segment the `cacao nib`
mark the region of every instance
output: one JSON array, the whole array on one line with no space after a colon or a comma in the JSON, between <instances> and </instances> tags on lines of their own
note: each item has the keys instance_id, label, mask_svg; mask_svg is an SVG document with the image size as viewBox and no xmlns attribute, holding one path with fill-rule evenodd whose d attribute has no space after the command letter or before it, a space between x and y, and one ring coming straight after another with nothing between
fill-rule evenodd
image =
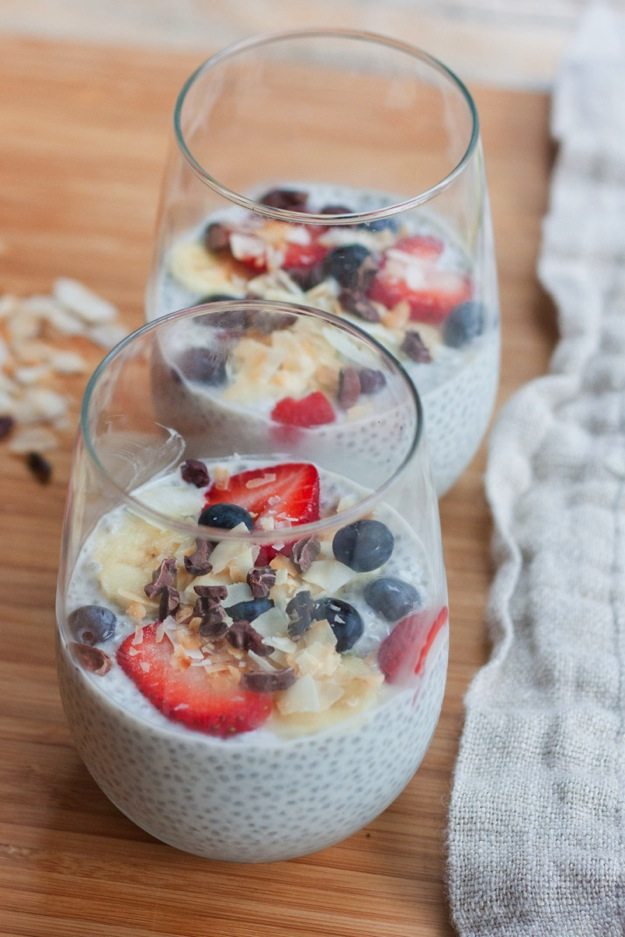
<instances>
[{"instance_id":1,"label":"cacao nib","mask_svg":"<svg viewBox=\"0 0 625 937\"><path fill-rule=\"evenodd\" d=\"M235 336L244 330L248 324L248 311L239 307L224 312L206 313L195 317L193 321L198 325L226 329L228 334ZM238 298L225 294L213 294L203 297L199 302L199 304L221 300L232 300Z\"/></svg>"},{"instance_id":2,"label":"cacao nib","mask_svg":"<svg viewBox=\"0 0 625 937\"><path fill-rule=\"evenodd\" d=\"M73 642L70 646L70 650L77 661L84 669L94 674L104 676L111 668L112 662L110 657L100 649L87 644Z\"/></svg>"},{"instance_id":3,"label":"cacao nib","mask_svg":"<svg viewBox=\"0 0 625 937\"><path fill-rule=\"evenodd\" d=\"M204 607L202 613L198 609L198 605L206 600L199 599L195 606L194 611L202 620L199 630L200 636L214 639L222 637L228 632L229 627L226 618L226 614L222 606L215 604L211 605L207 608Z\"/></svg>"},{"instance_id":4,"label":"cacao nib","mask_svg":"<svg viewBox=\"0 0 625 937\"><path fill-rule=\"evenodd\" d=\"M222 252L230 249L230 232L224 225L218 222L212 222L206 228L204 234L204 245L206 249L212 252Z\"/></svg>"},{"instance_id":5,"label":"cacao nib","mask_svg":"<svg viewBox=\"0 0 625 937\"><path fill-rule=\"evenodd\" d=\"M431 355L428 349L418 332L413 330L406 332L400 348L409 358L418 363L427 363L431 362Z\"/></svg>"},{"instance_id":6,"label":"cacao nib","mask_svg":"<svg viewBox=\"0 0 625 937\"><path fill-rule=\"evenodd\" d=\"M304 291L312 289L324 280L325 276L322 263L318 262L310 266L293 266L284 269L290 278L295 283Z\"/></svg>"},{"instance_id":7,"label":"cacao nib","mask_svg":"<svg viewBox=\"0 0 625 937\"><path fill-rule=\"evenodd\" d=\"M253 598L266 598L269 594L271 587L275 584L276 578L276 573L270 566L263 567L254 567L247 575L247 582L251 590Z\"/></svg>"},{"instance_id":8,"label":"cacao nib","mask_svg":"<svg viewBox=\"0 0 625 937\"><path fill-rule=\"evenodd\" d=\"M52 476L52 466L44 456L36 452L29 452L26 458L26 462L27 466L36 479L42 484L48 484Z\"/></svg>"},{"instance_id":9,"label":"cacao nib","mask_svg":"<svg viewBox=\"0 0 625 937\"><path fill-rule=\"evenodd\" d=\"M158 616L158 621L163 621L170 615L176 611L180 604L179 592L174 588L166 586L160 591L160 596Z\"/></svg>"},{"instance_id":10,"label":"cacao nib","mask_svg":"<svg viewBox=\"0 0 625 937\"><path fill-rule=\"evenodd\" d=\"M160 565L152 574L152 581L144 587L144 591L147 597L152 599L165 588L175 588L176 582L176 562L175 557L167 557L162 560Z\"/></svg>"},{"instance_id":11,"label":"cacao nib","mask_svg":"<svg viewBox=\"0 0 625 937\"><path fill-rule=\"evenodd\" d=\"M268 693L286 690L295 682L296 678L295 671L291 668L283 668L272 673L262 671L252 672L244 674L241 681L241 685L246 689L255 692L264 693Z\"/></svg>"},{"instance_id":12,"label":"cacao nib","mask_svg":"<svg viewBox=\"0 0 625 937\"><path fill-rule=\"evenodd\" d=\"M367 368L362 368L359 372L361 391L364 394L377 394L386 384L386 378L383 372L379 370Z\"/></svg>"},{"instance_id":13,"label":"cacao nib","mask_svg":"<svg viewBox=\"0 0 625 937\"><path fill-rule=\"evenodd\" d=\"M253 627L249 622L242 620L238 620L233 623L226 635L226 640L235 648L245 651L252 651L260 657L268 657L275 649L265 644L263 638Z\"/></svg>"},{"instance_id":14,"label":"cacao nib","mask_svg":"<svg viewBox=\"0 0 625 937\"><path fill-rule=\"evenodd\" d=\"M278 188L268 190L257 200L262 204L274 208L295 211L307 211L308 193L302 190L298 190Z\"/></svg>"},{"instance_id":15,"label":"cacao nib","mask_svg":"<svg viewBox=\"0 0 625 937\"><path fill-rule=\"evenodd\" d=\"M183 561L186 571L193 575L202 575L211 571L212 567L209 558L214 548L213 544L201 538L196 538L196 548L193 554L185 556Z\"/></svg>"},{"instance_id":16,"label":"cacao nib","mask_svg":"<svg viewBox=\"0 0 625 937\"><path fill-rule=\"evenodd\" d=\"M296 639L306 632L310 626L313 619L313 611L314 607L310 592L306 590L298 593L290 600L285 609L289 618L288 633L291 638Z\"/></svg>"},{"instance_id":17,"label":"cacao nib","mask_svg":"<svg viewBox=\"0 0 625 937\"><path fill-rule=\"evenodd\" d=\"M328 204L323 206L320 210L320 214L336 215L353 214L353 209L344 205L340 204Z\"/></svg>"},{"instance_id":18,"label":"cacao nib","mask_svg":"<svg viewBox=\"0 0 625 937\"><path fill-rule=\"evenodd\" d=\"M195 593L201 598L208 599L211 604L218 604L222 602L227 598L228 592L227 586L223 585L203 585L201 586L194 586Z\"/></svg>"},{"instance_id":19,"label":"cacao nib","mask_svg":"<svg viewBox=\"0 0 625 937\"><path fill-rule=\"evenodd\" d=\"M254 328L263 335L268 335L275 331L281 331L293 325L296 320L296 317L287 313L282 314L262 312L250 312L248 324L250 328Z\"/></svg>"},{"instance_id":20,"label":"cacao nib","mask_svg":"<svg viewBox=\"0 0 625 937\"><path fill-rule=\"evenodd\" d=\"M361 390L360 378L357 369L353 367L347 367L340 370L339 376L338 401L341 407L345 409L349 409L356 404L360 396Z\"/></svg>"},{"instance_id":21,"label":"cacao nib","mask_svg":"<svg viewBox=\"0 0 625 937\"><path fill-rule=\"evenodd\" d=\"M348 289L344 289L339 293L338 300L343 309L348 312L367 322L375 323L380 321L380 314L372 302L361 292L357 290Z\"/></svg>"},{"instance_id":22,"label":"cacao nib","mask_svg":"<svg viewBox=\"0 0 625 937\"><path fill-rule=\"evenodd\" d=\"M0 416L0 440L4 439L9 435L13 428L15 424L14 418L9 415Z\"/></svg>"},{"instance_id":23,"label":"cacao nib","mask_svg":"<svg viewBox=\"0 0 625 937\"><path fill-rule=\"evenodd\" d=\"M225 382L227 377L226 367L227 355L226 351L197 347L193 347L186 350L177 361L184 375L189 379L212 386L217 386Z\"/></svg>"},{"instance_id":24,"label":"cacao nib","mask_svg":"<svg viewBox=\"0 0 625 937\"><path fill-rule=\"evenodd\" d=\"M194 459L186 459L181 466L181 476L184 481L198 488L209 486L210 478L206 465L202 461Z\"/></svg>"},{"instance_id":25,"label":"cacao nib","mask_svg":"<svg viewBox=\"0 0 625 937\"><path fill-rule=\"evenodd\" d=\"M320 553L320 542L315 538L308 538L296 542L293 546L292 550L291 559L299 569L303 573L307 572Z\"/></svg>"}]
</instances>

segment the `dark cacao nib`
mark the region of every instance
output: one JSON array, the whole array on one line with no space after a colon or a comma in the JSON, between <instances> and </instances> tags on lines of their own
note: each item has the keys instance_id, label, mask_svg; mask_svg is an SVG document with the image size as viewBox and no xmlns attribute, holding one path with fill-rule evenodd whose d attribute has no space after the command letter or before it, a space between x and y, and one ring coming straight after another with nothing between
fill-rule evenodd
<instances>
[{"instance_id":1,"label":"dark cacao nib","mask_svg":"<svg viewBox=\"0 0 625 937\"><path fill-rule=\"evenodd\" d=\"M213 544L200 538L196 538L196 548L193 554L185 556L183 560L186 571L193 575L203 575L213 570L209 558L214 548Z\"/></svg>"},{"instance_id":2,"label":"dark cacao nib","mask_svg":"<svg viewBox=\"0 0 625 937\"><path fill-rule=\"evenodd\" d=\"M241 681L241 685L246 689L255 692L264 693L268 693L286 690L296 681L296 674L292 668L284 668L273 672L256 671L244 674Z\"/></svg>"},{"instance_id":3,"label":"dark cacao nib","mask_svg":"<svg viewBox=\"0 0 625 937\"><path fill-rule=\"evenodd\" d=\"M274 208L293 211L307 211L308 193L302 190L298 190L278 188L268 190L257 200L262 204Z\"/></svg>"},{"instance_id":4,"label":"dark cacao nib","mask_svg":"<svg viewBox=\"0 0 625 937\"><path fill-rule=\"evenodd\" d=\"M367 368L362 368L359 372L361 391L364 394L377 394L386 384L386 378L383 372L379 370Z\"/></svg>"},{"instance_id":5,"label":"dark cacao nib","mask_svg":"<svg viewBox=\"0 0 625 937\"><path fill-rule=\"evenodd\" d=\"M97 675L105 675L111 668L112 662L110 657L100 649L87 644L74 642L69 646L72 654L79 664L86 670Z\"/></svg>"},{"instance_id":6,"label":"dark cacao nib","mask_svg":"<svg viewBox=\"0 0 625 937\"><path fill-rule=\"evenodd\" d=\"M341 204L331 204L331 203L323 206L320 210L319 214L335 215L354 214L353 209Z\"/></svg>"},{"instance_id":7,"label":"dark cacao nib","mask_svg":"<svg viewBox=\"0 0 625 937\"><path fill-rule=\"evenodd\" d=\"M254 567L247 575L247 582L251 590L253 598L265 598L269 596L270 590L275 583L276 579L276 573L270 566L264 567Z\"/></svg>"},{"instance_id":8,"label":"dark cacao nib","mask_svg":"<svg viewBox=\"0 0 625 937\"><path fill-rule=\"evenodd\" d=\"M296 639L306 632L312 623L314 606L310 592L306 590L298 593L290 600L285 609L289 618L288 633L291 638Z\"/></svg>"},{"instance_id":9,"label":"dark cacao nib","mask_svg":"<svg viewBox=\"0 0 625 937\"><path fill-rule=\"evenodd\" d=\"M26 464L30 471L41 484L47 484L51 480L52 474L52 467L48 460L42 454L35 452L29 452L26 458Z\"/></svg>"},{"instance_id":10,"label":"dark cacao nib","mask_svg":"<svg viewBox=\"0 0 625 937\"><path fill-rule=\"evenodd\" d=\"M9 415L0 416L0 440L4 439L9 435L13 428L15 424L14 418Z\"/></svg>"},{"instance_id":11,"label":"dark cacao nib","mask_svg":"<svg viewBox=\"0 0 625 937\"><path fill-rule=\"evenodd\" d=\"M249 327L255 329L263 335L268 335L275 331L282 331L292 326L296 322L296 317L287 313L283 314L262 312L262 310L257 312L250 312L248 323Z\"/></svg>"},{"instance_id":12,"label":"dark cacao nib","mask_svg":"<svg viewBox=\"0 0 625 937\"><path fill-rule=\"evenodd\" d=\"M221 605L215 604L206 605L207 599L199 598L195 604L194 610L194 614L202 619L199 630L201 637L216 638L223 637L228 631L228 624L225 611Z\"/></svg>"},{"instance_id":13,"label":"dark cacao nib","mask_svg":"<svg viewBox=\"0 0 625 937\"><path fill-rule=\"evenodd\" d=\"M340 406L345 409L349 409L355 405L360 397L361 387L359 374L356 368L350 367L342 368L339 374L338 401Z\"/></svg>"},{"instance_id":14,"label":"dark cacao nib","mask_svg":"<svg viewBox=\"0 0 625 937\"><path fill-rule=\"evenodd\" d=\"M211 480L206 466L202 461L194 459L186 459L181 466L181 476L184 481L199 488L207 486Z\"/></svg>"},{"instance_id":15,"label":"dark cacao nib","mask_svg":"<svg viewBox=\"0 0 625 937\"><path fill-rule=\"evenodd\" d=\"M176 582L176 562L175 557L166 557L162 561L158 568L152 574L152 581L144 586L144 591L147 597L152 599L165 588L175 588Z\"/></svg>"},{"instance_id":16,"label":"dark cacao nib","mask_svg":"<svg viewBox=\"0 0 625 937\"><path fill-rule=\"evenodd\" d=\"M207 250L214 252L222 252L230 249L229 230L222 224L218 222L212 222L206 228L204 234L204 245Z\"/></svg>"},{"instance_id":17,"label":"dark cacao nib","mask_svg":"<svg viewBox=\"0 0 625 937\"><path fill-rule=\"evenodd\" d=\"M318 557L320 553L320 542L315 538L308 538L296 542L292 548L291 559L303 574L310 569L312 564Z\"/></svg>"},{"instance_id":18,"label":"dark cacao nib","mask_svg":"<svg viewBox=\"0 0 625 937\"><path fill-rule=\"evenodd\" d=\"M252 651L260 657L268 657L275 649L265 644L262 637L253 627L249 622L242 620L238 620L233 623L226 635L226 640L235 648L245 651Z\"/></svg>"},{"instance_id":19,"label":"dark cacao nib","mask_svg":"<svg viewBox=\"0 0 625 937\"><path fill-rule=\"evenodd\" d=\"M339 293L338 300L343 309L348 312L367 322L375 323L380 321L380 314L372 302L361 292L357 290L348 289L344 289Z\"/></svg>"},{"instance_id":20,"label":"dark cacao nib","mask_svg":"<svg viewBox=\"0 0 625 937\"><path fill-rule=\"evenodd\" d=\"M226 381L227 374L226 370L227 352L222 350L218 350L199 347L193 347L186 350L178 360L179 366L187 379L200 382L212 386L218 386Z\"/></svg>"},{"instance_id":21,"label":"dark cacao nib","mask_svg":"<svg viewBox=\"0 0 625 937\"><path fill-rule=\"evenodd\" d=\"M204 585L200 586L194 586L194 591L199 597L208 599L211 603L218 604L222 602L227 598L228 592L227 586L223 585Z\"/></svg>"},{"instance_id":22,"label":"dark cacao nib","mask_svg":"<svg viewBox=\"0 0 625 937\"><path fill-rule=\"evenodd\" d=\"M325 275L322 263L318 262L310 266L295 266L284 268L289 277L304 291L312 289L325 279Z\"/></svg>"},{"instance_id":23,"label":"dark cacao nib","mask_svg":"<svg viewBox=\"0 0 625 937\"><path fill-rule=\"evenodd\" d=\"M401 344L400 349L412 360L418 363L427 363L431 362L431 355L427 347L419 335L418 331L407 331Z\"/></svg>"},{"instance_id":24,"label":"dark cacao nib","mask_svg":"<svg viewBox=\"0 0 625 937\"><path fill-rule=\"evenodd\" d=\"M164 621L170 615L176 611L180 604L179 592L174 588L166 586L161 590L160 595L158 615L158 621Z\"/></svg>"}]
</instances>

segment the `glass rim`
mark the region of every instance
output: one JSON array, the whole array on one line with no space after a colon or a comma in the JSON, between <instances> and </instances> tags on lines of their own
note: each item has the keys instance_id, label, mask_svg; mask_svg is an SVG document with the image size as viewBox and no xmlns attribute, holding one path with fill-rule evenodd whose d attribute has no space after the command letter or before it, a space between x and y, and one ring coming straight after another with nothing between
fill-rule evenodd
<instances>
[{"instance_id":1,"label":"glass rim","mask_svg":"<svg viewBox=\"0 0 625 937\"><path fill-rule=\"evenodd\" d=\"M253 212L276 220L302 224L344 225L363 224L384 219L415 208L431 200L446 189L464 172L476 149L480 134L478 111L472 96L465 84L450 67L434 56L419 47L378 33L352 29L329 29L315 28L263 33L231 44L208 58L187 78L176 99L173 118L175 139L186 161L197 176L223 198ZM412 196L379 209L357 212L330 214L294 211L264 205L222 184L196 160L187 144L182 127L182 113L187 96L197 79L212 68L231 58L255 48L288 39L334 38L368 42L384 46L409 55L427 65L447 79L465 101L471 120L471 131L467 145L459 161L441 180Z\"/></svg>"},{"instance_id":2,"label":"glass rim","mask_svg":"<svg viewBox=\"0 0 625 937\"><path fill-rule=\"evenodd\" d=\"M276 543L278 532L283 531L286 539L303 539L352 522L367 514L383 499L384 495L407 471L420 446L423 435L424 415L420 395L402 364L375 338L355 324L319 309L289 302L257 299L241 299L206 303L183 308L149 321L130 333L109 351L95 369L86 386L81 404L78 432L91 462L100 476L121 496L121 503L130 508L132 512L158 527L182 533L196 539L230 541L262 545ZM333 515L306 524L269 530L236 531L179 521L153 508L131 494L101 462L89 430L90 409L96 389L112 362L133 343L149 333L178 320L192 319L200 315L224 313L241 307L252 309L262 308L275 314L289 314L323 321L372 347L390 366L389 371L397 374L407 390L407 399L412 402L416 420L410 447L402 461L377 488L353 505ZM257 458L242 453L241 458Z\"/></svg>"}]
</instances>

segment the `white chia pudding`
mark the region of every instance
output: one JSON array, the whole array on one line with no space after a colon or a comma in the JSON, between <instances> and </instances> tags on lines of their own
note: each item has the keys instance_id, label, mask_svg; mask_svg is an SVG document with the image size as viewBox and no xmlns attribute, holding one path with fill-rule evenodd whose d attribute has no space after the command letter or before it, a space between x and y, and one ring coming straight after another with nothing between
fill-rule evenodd
<instances>
[{"instance_id":1,"label":"white chia pudding","mask_svg":"<svg viewBox=\"0 0 625 937\"><path fill-rule=\"evenodd\" d=\"M300 303L319 308L357 323L393 352L404 366L423 400L433 476L439 495L452 485L474 454L485 431L493 407L498 381L499 357L498 309L486 307L477 297L485 291L471 263L450 232L433 214L422 211L406 220L386 219L366 225L336 226L299 225L271 220L236 207L219 212L177 239L165 259L148 301L149 318L200 302L247 297ZM338 187L309 185L270 190L257 199L274 207L334 214L375 209L389 203L388 195ZM296 401L312 392L295 384L285 396Z\"/></svg>"},{"instance_id":2,"label":"white chia pudding","mask_svg":"<svg viewBox=\"0 0 625 937\"><path fill-rule=\"evenodd\" d=\"M246 862L272 861L307 854L343 839L373 819L396 798L419 766L438 720L446 679L448 628L444 583L435 582L424 546L396 511L382 504L369 514L342 526L330 520L358 503L364 492L338 476L317 470L313 463L209 463L188 459L177 474L157 479L132 494L138 500L180 522L192 521L210 529L210 541L154 525L123 506L104 516L83 546L60 611L59 664L61 695L78 750L101 790L133 821L166 843L205 857ZM295 539L294 527L327 518L318 536ZM260 545L253 538L261 531L276 531Z\"/></svg>"}]
</instances>

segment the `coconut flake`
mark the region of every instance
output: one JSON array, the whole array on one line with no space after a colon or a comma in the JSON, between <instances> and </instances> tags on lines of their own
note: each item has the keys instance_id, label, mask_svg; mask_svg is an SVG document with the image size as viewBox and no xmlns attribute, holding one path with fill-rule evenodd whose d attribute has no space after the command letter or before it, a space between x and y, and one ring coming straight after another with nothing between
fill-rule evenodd
<instances>
[{"instance_id":1,"label":"coconut flake","mask_svg":"<svg viewBox=\"0 0 625 937\"><path fill-rule=\"evenodd\" d=\"M317 560L311 564L310 568L306 572L302 574L302 578L307 582L312 583L322 588L329 594L334 594L357 574L347 566L335 560Z\"/></svg>"},{"instance_id":2,"label":"coconut flake","mask_svg":"<svg viewBox=\"0 0 625 937\"><path fill-rule=\"evenodd\" d=\"M116 307L93 292L78 281L63 277L56 280L53 287L53 295L66 309L88 324L95 325L115 320L117 313Z\"/></svg>"}]
</instances>

